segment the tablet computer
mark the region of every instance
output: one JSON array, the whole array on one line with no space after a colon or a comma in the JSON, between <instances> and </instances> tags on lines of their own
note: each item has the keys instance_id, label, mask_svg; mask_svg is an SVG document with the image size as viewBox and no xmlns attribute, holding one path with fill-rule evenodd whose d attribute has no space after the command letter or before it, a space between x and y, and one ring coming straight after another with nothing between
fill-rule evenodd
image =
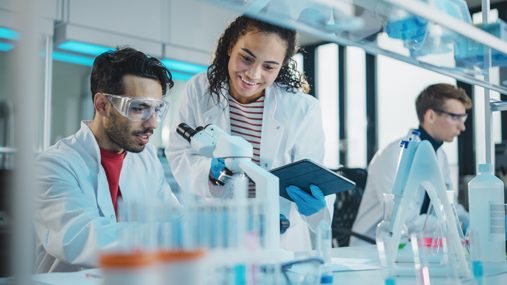
<instances>
[{"instance_id":1,"label":"tablet computer","mask_svg":"<svg viewBox=\"0 0 507 285\"><path fill-rule=\"evenodd\" d=\"M352 189L355 187L355 183L348 179L309 159L303 159L271 170L270 172L279 178L279 192L281 196L291 201L293 201L291 197L287 194L286 187L290 185L295 185L311 195L310 184L313 184L319 187L325 195L329 195Z\"/></svg>"}]
</instances>

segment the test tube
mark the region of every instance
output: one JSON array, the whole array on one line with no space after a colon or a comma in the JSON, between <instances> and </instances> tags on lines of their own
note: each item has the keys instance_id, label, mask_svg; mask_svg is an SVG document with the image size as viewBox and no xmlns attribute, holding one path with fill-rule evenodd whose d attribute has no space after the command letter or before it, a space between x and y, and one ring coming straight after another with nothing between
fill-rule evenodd
<instances>
[{"instance_id":1,"label":"test tube","mask_svg":"<svg viewBox=\"0 0 507 285\"><path fill-rule=\"evenodd\" d=\"M467 234L470 247L470 260L474 279L478 285L483 284L483 268L481 260L480 240L480 236L475 228L469 227L467 231Z\"/></svg>"},{"instance_id":2,"label":"test tube","mask_svg":"<svg viewBox=\"0 0 507 285\"><path fill-rule=\"evenodd\" d=\"M332 246L331 235L331 230L329 224L324 220L322 220L319 224L317 231L316 244L317 242L316 247L317 255L323 259L325 265L331 263L331 250Z\"/></svg>"},{"instance_id":3,"label":"test tube","mask_svg":"<svg viewBox=\"0 0 507 285\"><path fill-rule=\"evenodd\" d=\"M441 263L447 270L447 277L449 280L448 284L459 284L459 279L458 268L459 264L457 264L455 256L456 256L456 252L454 251L452 246L449 241L449 235L447 234L442 237L442 245L443 259Z\"/></svg>"},{"instance_id":4,"label":"test tube","mask_svg":"<svg viewBox=\"0 0 507 285\"><path fill-rule=\"evenodd\" d=\"M409 236L411 236L411 241L412 249L414 257L415 269L416 280L418 285L430 285L430 278L427 257L426 246L425 242L424 237L421 233L415 234L417 233L413 233Z\"/></svg>"},{"instance_id":5,"label":"test tube","mask_svg":"<svg viewBox=\"0 0 507 285\"><path fill-rule=\"evenodd\" d=\"M331 235L331 229L329 224L325 220L321 220L318 226L317 232L316 243L316 248L318 256L323 259L324 263L321 267L321 271L322 273L320 283L323 284L333 284L333 274L331 260L331 250L332 246Z\"/></svg>"}]
</instances>

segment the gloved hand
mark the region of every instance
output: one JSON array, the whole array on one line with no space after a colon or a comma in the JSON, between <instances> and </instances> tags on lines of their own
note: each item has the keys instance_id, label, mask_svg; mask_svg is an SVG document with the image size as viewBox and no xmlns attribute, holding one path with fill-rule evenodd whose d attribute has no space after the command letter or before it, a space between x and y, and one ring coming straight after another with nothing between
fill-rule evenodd
<instances>
[{"instance_id":1,"label":"gloved hand","mask_svg":"<svg viewBox=\"0 0 507 285\"><path fill-rule=\"evenodd\" d=\"M326 202L325 197L320 188L312 184L310 188L312 195L309 194L298 187L293 185L286 187L286 190L288 194L295 202L298 207L299 213L303 215L308 216L312 215L318 212L326 206Z\"/></svg>"},{"instance_id":2,"label":"gloved hand","mask_svg":"<svg viewBox=\"0 0 507 285\"><path fill-rule=\"evenodd\" d=\"M221 170L226 167L225 162L224 164L224 159L218 158L213 158L211 162L211 173L212 177L216 180L218 180L220 173Z\"/></svg>"}]
</instances>

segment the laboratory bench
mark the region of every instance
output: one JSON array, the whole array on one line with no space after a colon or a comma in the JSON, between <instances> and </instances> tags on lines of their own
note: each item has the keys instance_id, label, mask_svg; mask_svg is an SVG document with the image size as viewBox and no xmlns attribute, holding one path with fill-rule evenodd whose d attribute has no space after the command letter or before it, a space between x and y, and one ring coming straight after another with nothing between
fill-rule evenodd
<instances>
[{"instance_id":1,"label":"laboratory bench","mask_svg":"<svg viewBox=\"0 0 507 285\"><path fill-rule=\"evenodd\" d=\"M369 245L365 246L351 247L332 248L332 257L343 259L350 259L352 262L359 259L363 260L366 259L370 261L367 264L378 269L344 271L334 272L333 277L334 284L366 284L371 285L380 284L384 284L384 280L382 276L377 249L375 245ZM97 285L102 284L102 278L97 277L100 273L99 269L89 269L82 272L38 274L34 275L32 284L37 285L41 284L52 285L74 284L75 285ZM507 262L484 264L484 274L485 276L483 284L507 284ZM417 284L415 277L398 277L394 279L396 285L413 284ZM446 278L438 278L430 277L431 284L450 284ZM298 274L291 271L288 275L293 284L298 284ZM296 253L296 258L303 258L315 254L315 252ZM460 279L461 284L478 284L472 278L466 279ZM11 278L0 278L0 285L10 284Z\"/></svg>"}]
</instances>

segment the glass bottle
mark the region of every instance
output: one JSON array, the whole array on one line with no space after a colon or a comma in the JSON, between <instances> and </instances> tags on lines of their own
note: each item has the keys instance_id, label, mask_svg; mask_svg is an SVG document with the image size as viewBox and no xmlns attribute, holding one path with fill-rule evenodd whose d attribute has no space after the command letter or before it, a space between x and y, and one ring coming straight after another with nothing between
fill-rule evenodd
<instances>
[{"instance_id":1,"label":"glass bottle","mask_svg":"<svg viewBox=\"0 0 507 285\"><path fill-rule=\"evenodd\" d=\"M392 237L392 236L389 232L390 225L394 206L394 194L390 194L384 193L383 196L383 220L377 225L376 234L377 238L382 236L385 237L387 236ZM403 249L408 242L408 231L407 227L403 224L402 231L400 241L398 248Z\"/></svg>"}]
</instances>

